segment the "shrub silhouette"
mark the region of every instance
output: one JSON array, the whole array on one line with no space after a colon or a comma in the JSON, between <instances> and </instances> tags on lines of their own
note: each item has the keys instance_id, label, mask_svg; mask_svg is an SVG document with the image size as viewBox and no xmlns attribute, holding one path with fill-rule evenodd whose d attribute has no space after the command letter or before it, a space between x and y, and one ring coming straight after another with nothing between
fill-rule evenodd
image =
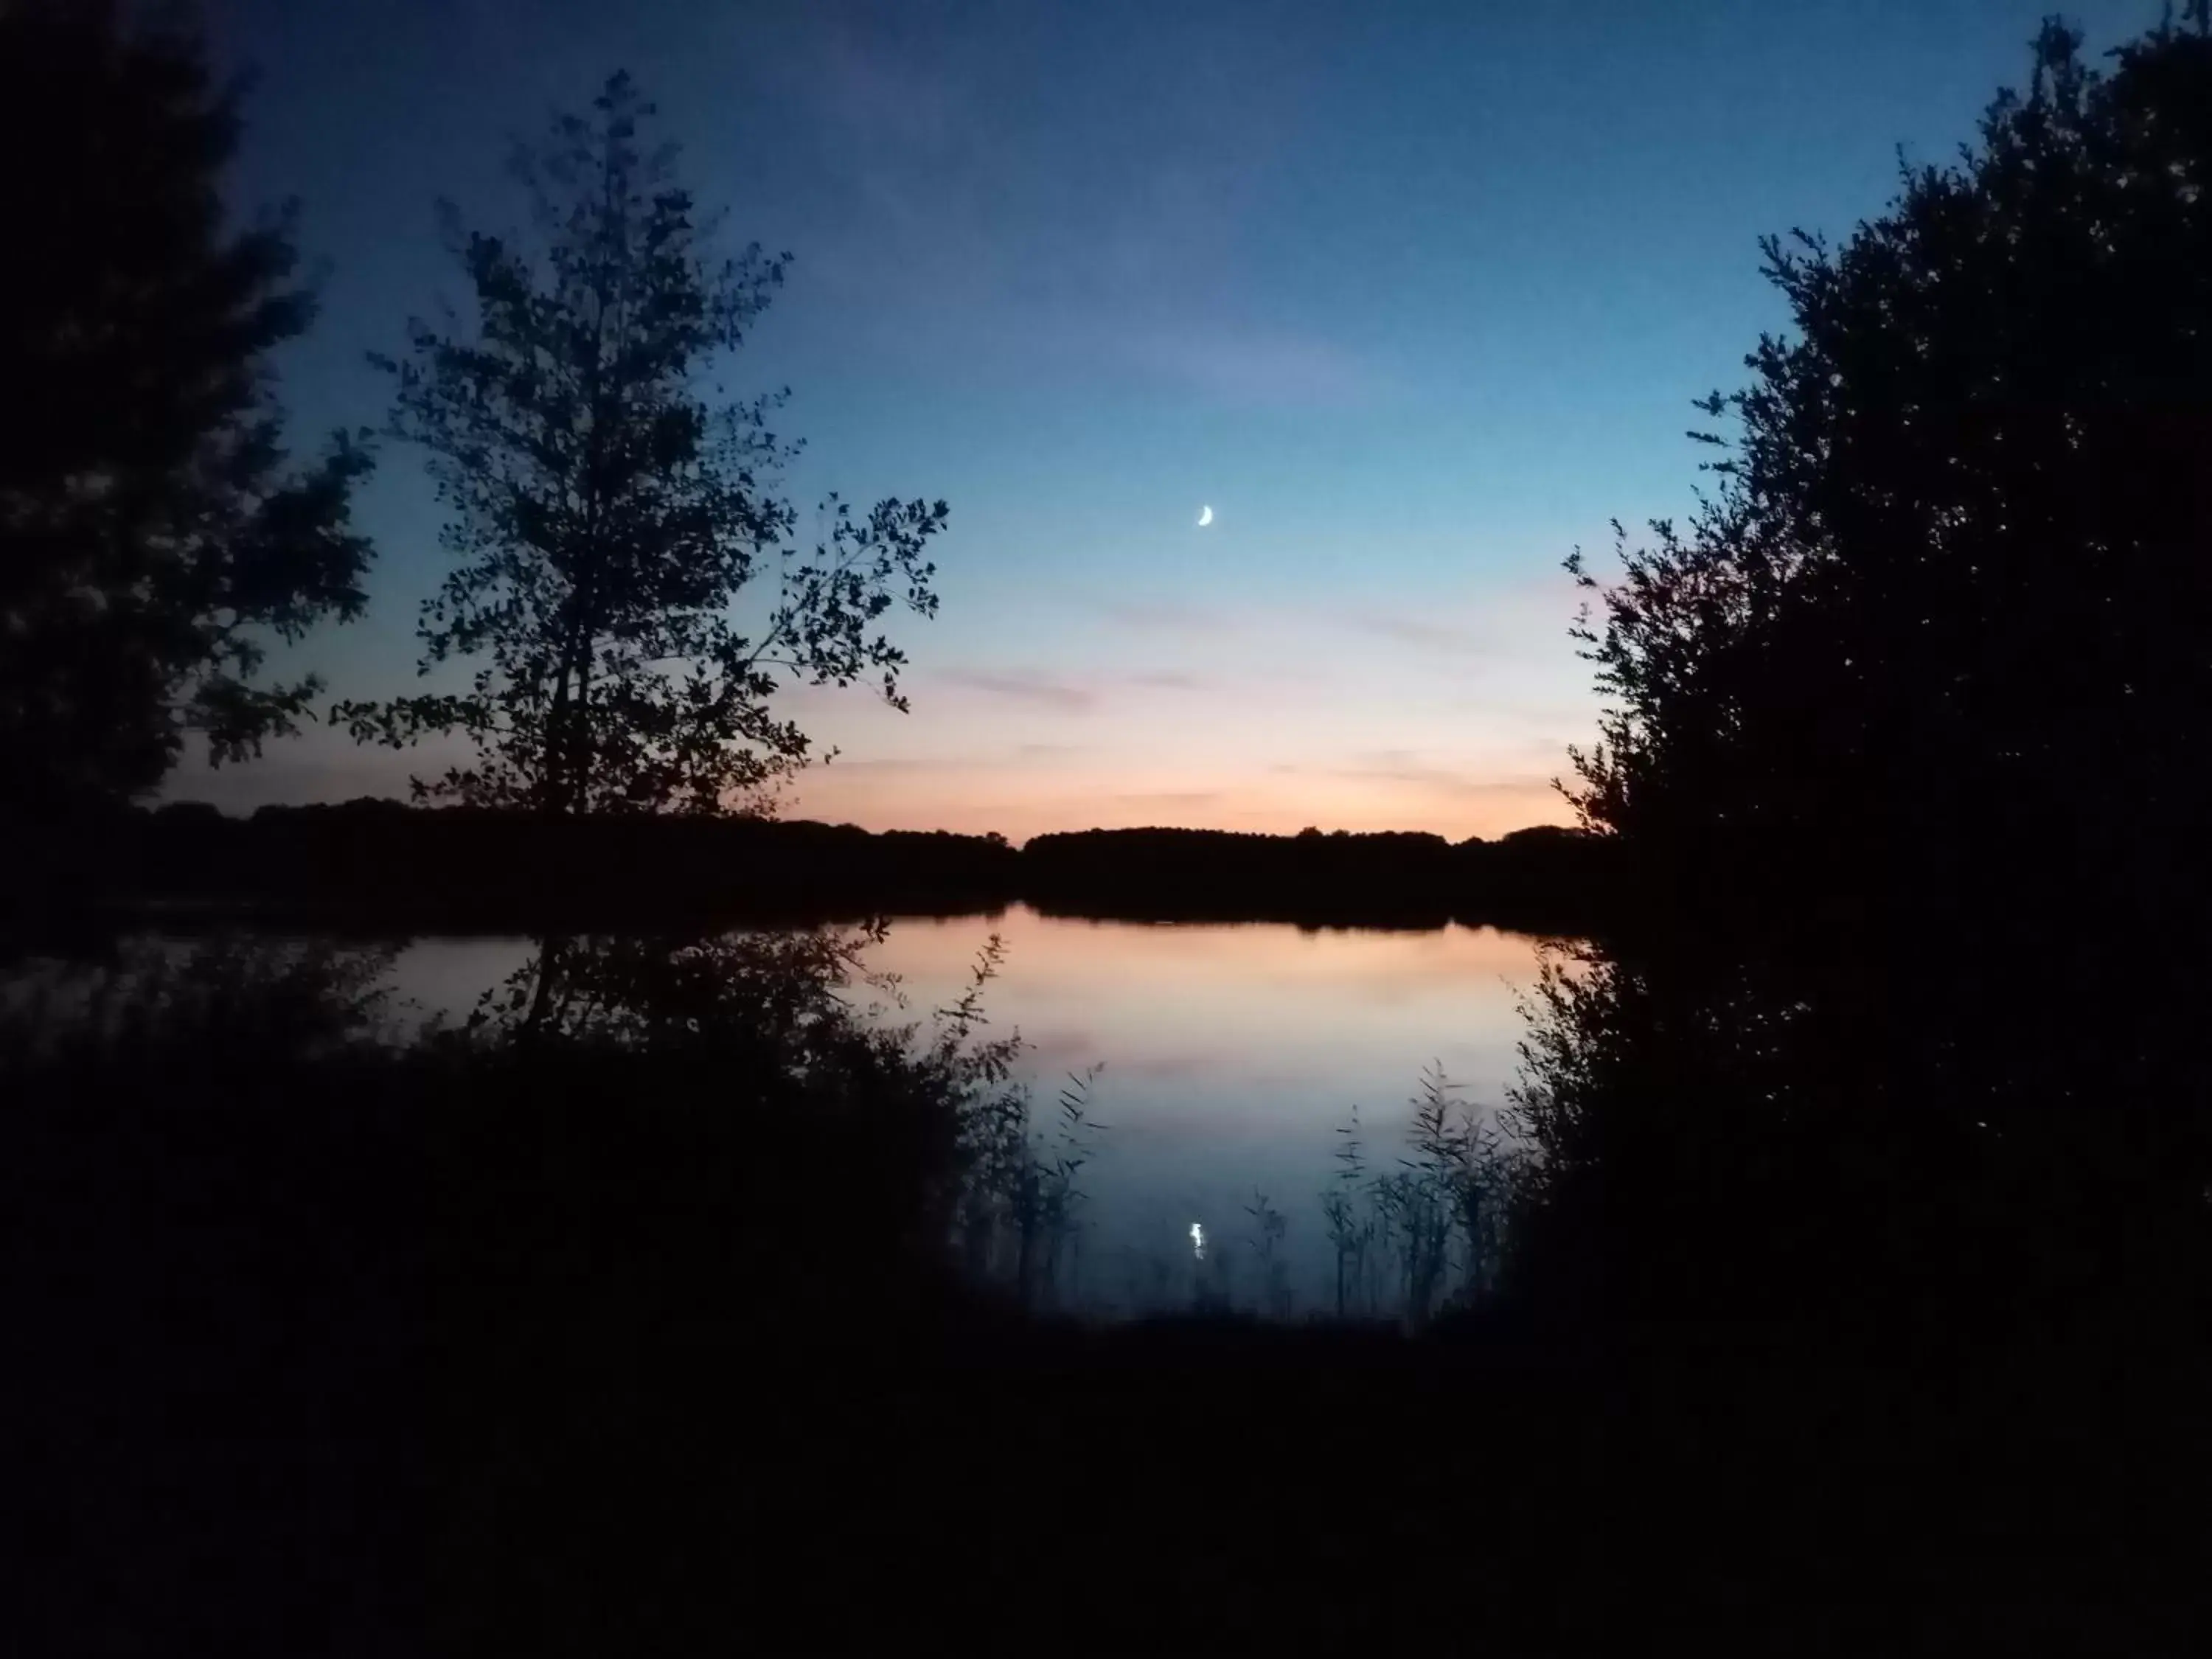
<instances>
[{"instance_id":1,"label":"shrub silhouette","mask_svg":"<svg viewBox=\"0 0 2212 1659\"><path fill-rule=\"evenodd\" d=\"M2202 20L2133 41L2105 73L2082 63L2078 33L2054 22L2037 40L2030 90L2001 95L1957 164L1905 170L1897 203L1836 248L1803 233L1765 243L1767 272L1791 306L1794 331L1760 342L1747 390L1702 405L1733 421L1705 508L1686 527L1657 525L1580 631L1611 705L1573 797L1587 826L1610 840L1634 905L1617 947L1547 981L1528 1048L1524 1109L1546 1154L1551 1272L1637 1306L1702 1301L1770 1312L1925 1302L1954 1314L2056 1298L2072 1306L2203 1261L2212 1121L2194 1028L2212 799L2212 659L2202 644L2212 528L2212 43Z\"/></svg>"}]
</instances>

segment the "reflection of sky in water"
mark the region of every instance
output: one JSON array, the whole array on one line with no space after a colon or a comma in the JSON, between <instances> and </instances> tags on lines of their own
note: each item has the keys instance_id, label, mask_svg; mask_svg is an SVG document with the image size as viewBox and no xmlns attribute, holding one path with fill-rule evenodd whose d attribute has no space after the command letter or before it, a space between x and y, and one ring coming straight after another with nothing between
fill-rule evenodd
<instances>
[{"instance_id":1,"label":"reflection of sky in water","mask_svg":"<svg viewBox=\"0 0 2212 1659\"><path fill-rule=\"evenodd\" d=\"M871 964L900 975L914 1018L957 997L977 953L994 931L1006 944L1006 962L986 993L988 1036L1019 1031L1042 1129L1066 1073L1104 1062L1091 1102L1102 1130L1079 1183L1088 1198L1079 1289L1110 1300L1188 1293L1202 1225L1204 1267L1218 1274L1252 1265L1238 1297L1256 1291L1257 1266L1247 1263L1259 1228L1245 1211L1259 1188L1289 1220L1279 1252L1303 1301L1318 1294L1328 1257L1317 1206L1350 1109L1358 1106L1370 1160L1387 1170L1397 1156L1422 1068L1437 1063L1478 1106L1501 1104L1522 1028L1515 997L1534 979L1536 942L1523 936L1455 927L1429 932L1304 931L1280 924L1139 924L1045 918L1018 907L1000 916L898 921ZM520 940L430 939L410 945L399 967L401 989L427 1008L463 1012L527 953Z\"/></svg>"}]
</instances>

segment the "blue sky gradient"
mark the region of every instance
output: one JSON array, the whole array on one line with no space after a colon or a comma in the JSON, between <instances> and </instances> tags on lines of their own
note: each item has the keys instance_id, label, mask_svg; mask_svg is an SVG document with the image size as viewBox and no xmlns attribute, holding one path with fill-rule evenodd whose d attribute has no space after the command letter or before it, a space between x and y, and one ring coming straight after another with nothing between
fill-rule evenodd
<instances>
[{"instance_id":1,"label":"blue sky gradient","mask_svg":"<svg viewBox=\"0 0 2212 1659\"><path fill-rule=\"evenodd\" d=\"M795 255L789 285L738 362L736 386L794 389L782 426L808 444L788 493L946 497L939 619L905 628L914 712L902 717L855 692L799 694L793 706L840 757L804 775L786 810L879 827L1036 831L1125 823L1432 829L1456 837L1566 816L1548 787L1595 708L1566 630L1576 601L1559 564L1571 548L1609 549L1608 520L1685 512L1697 480L1692 397L1741 382L1742 356L1784 313L1758 275L1757 236L1796 224L1840 234L1893 193L1897 159L1947 159L2000 83L2021 82L2045 0L1696 0L1656 4L712 4L704 0L389 0L371 8L215 0L209 11L220 58L255 70L240 199L301 198L303 246L326 270L324 319L283 364L298 434L381 420L387 389L363 361L461 288L435 232L437 197L489 228L520 219L501 167L511 143L626 66L657 100L701 201L728 210L728 234ZM386 696L413 684L415 608L442 568L419 458L390 447L362 514L381 553L365 623L316 638L308 654L343 697ZM316 731L244 769L179 770L172 793L235 805L393 792L443 760L365 750ZM2073 7L2098 49L2156 21L2155 0Z\"/></svg>"}]
</instances>

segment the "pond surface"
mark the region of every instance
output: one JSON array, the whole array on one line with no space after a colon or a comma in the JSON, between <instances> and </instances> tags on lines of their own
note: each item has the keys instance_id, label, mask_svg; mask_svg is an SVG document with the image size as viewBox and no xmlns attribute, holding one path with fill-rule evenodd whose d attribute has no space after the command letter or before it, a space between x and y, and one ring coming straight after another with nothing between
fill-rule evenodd
<instances>
[{"instance_id":1,"label":"pond surface","mask_svg":"<svg viewBox=\"0 0 2212 1659\"><path fill-rule=\"evenodd\" d=\"M1305 930L1283 924L1152 924L1046 917L1018 906L996 916L897 920L869 963L901 978L912 1018L952 1001L992 934L1004 941L1005 963L986 993L987 1036L1020 1033L1041 1134L1053 1129L1055 1098L1068 1073L1103 1066L1090 1091L1091 1155L1079 1176L1081 1224L1056 1287L1061 1298L1102 1313L1184 1305L1199 1294L1251 1306L1289 1296L1298 1309L1334 1306L1336 1257L1321 1207L1355 1108L1370 1167L1395 1170L1424 1068L1439 1067L1479 1116L1503 1104L1522 1027L1517 999L1535 980L1540 942L1529 936L1456 926L1431 931ZM431 938L410 944L397 965L398 988L428 1011L462 1012L530 954L526 939ZM1284 1217L1269 1276L1255 1193Z\"/></svg>"}]
</instances>

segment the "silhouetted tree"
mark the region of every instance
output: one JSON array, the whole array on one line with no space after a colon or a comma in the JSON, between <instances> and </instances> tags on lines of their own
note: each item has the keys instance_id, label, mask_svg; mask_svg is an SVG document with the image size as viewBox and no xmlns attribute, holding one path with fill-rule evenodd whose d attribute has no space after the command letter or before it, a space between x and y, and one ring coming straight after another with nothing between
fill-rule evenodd
<instances>
[{"instance_id":1,"label":"silhouetted tree","mask_svg":"<svg viewBox=\"0 0 2212 1659\"><path fill-rule=\"evenodd\" d=\"M2212 684L2197 613L2212 579L2199 556L2212 515L2212 204L2205 200L2212 48L2199 33L2161 33L2126 49L2109 79L2080 64L2078 34L2053 23L2039 40L2031 94L2000 98L1964 167L1909 171L1900 202L1837 252L1807 234L1765 243L1768 273L1790 303L1798 334L1761 341L1750 390L1703 407L1741 417L1741 439L1717 469L1722 489L1686 536L1661 526L1656 546L1632 554L1592 654L1617 702L1601 748L1583 759L1581 805L1591 823L1649 841L1844 845L1853 860L1878 836L1902 854L1923 832L2016 812L2039 836L2061 823L2140 848L2142 812L2166 822L2194 787L2195 711Z\"/></svg>"},{"instance_id":2,"label":"silhouetted tree","mask_svg":"<svg viewBox=\"0 0 2212 1659\"><path fill-rule=\"evenodd\" d=\"M474 327L415 325L406 362L381 361L399 381L395 432L425 446L451 519L443 538L457 565L423 611L424 672L451 658L479 658L469 690L337 708L358 738L402 746L430 732L465 733L478 758L416 788L418 794L563 813L671 809L714 812L748 799L805 760L807 737L769 708L784 676L835 685L879 672L883 696L902 708L896 674L905 658L876 627L896 598L926 617L936 608L923 546L946 522L945 504L885 501L862 519L832 497L826 539L806 556L793 542L797 517L766 485L785 454L764 425L778 398L728 404L702 382L764 308L787 263L750 246L736 260L711 262L690 194L673 182L672 148L642 148L639 130L654 112L622 75L609 80L590 118L562 117L545 145L517 159L535 211L535 246L471 232L458 247L476 298ZM740 634L728 607L762 574L774 574L777 595L755 630Z\"/></svg>"},{"instance_id":3,"label":"silhouetted tree","mask_svg":"<svg viewBox=\"0 0 2212 1659\"><path fill-rule=\"evenodd\" d=\"M1737 421L1704 509L1684 529L1661 523L1580 633L1612 703L1573 797L1588 826L1613 836L1644 885L1644 924L1613 954L1554 981L1531 1048L1528 1097L1555 1195L1577 1191L1619 1231L1605 1268L1646 1281L1760 1273L1768 1285L1937 1284L1949 1270L2019 1279L2029 1256L2081 1287L2138 1243L2144 1260L2203 1243L2207 1073L2190 1039L2203 973L2185 947L2208 916L2201 867L2212 819L2212 664L2203 629L2212 580L2212 46L2201 19L2123 47L2108 75L2082 64L2078 33L2047 24L2027 95L2002 94L1956 165L1906 169L1898 202L1837 249L1803 232L1763 246L1796 330L1760 342L1747 391L1701 405Z\"/></svg>"},{"instance_id":4,"label":"silhouetted tree","mask_svg":"<svg viewBox=\"0 0 2212 1659\"><path fill-rule=\"evenodd\" d=\"M321 618L357 615L369 547L348 525L352 489L370 466L367 452L341 434L325 459L301 470L289 466L271 383L270 351L308 327L314 307L297 281L290 210L243 231L227 225L221 185L239 140L238 94L214 86L199 40L173 24L127 27L110 0L14 0L0 9L0 141L9 156L0 204L16 249L0 270L0 773L10 805L27 815L55 815L149 789L176 761L191 732L203 734L216 763L258 752L264 738L291 731L320 687L312 675L288 685L256 684L269 636L295 641Z\"/></svg>"}]
</instances>

